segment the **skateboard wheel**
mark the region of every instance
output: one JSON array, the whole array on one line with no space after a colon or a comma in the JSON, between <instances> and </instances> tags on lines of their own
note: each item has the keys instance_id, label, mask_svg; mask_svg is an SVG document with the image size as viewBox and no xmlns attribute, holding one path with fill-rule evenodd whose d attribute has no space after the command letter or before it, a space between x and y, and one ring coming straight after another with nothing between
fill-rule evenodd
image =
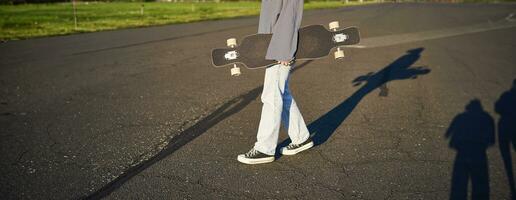
<instances>
[{"instance_id":1,"label":"skateboard wheel","mask_svg":"<svg viewBox=\"0 0 516 200\"><path fill-rule=\"evenodd\" d=\"M334 53L335 60L336 59L340 59L344 58L345 54L344 56L344 51L339 49Z\"/></svg>"},{"instance_id":2,"label":"skateboard wheel","mask_svg":"<svg viewBox=\"0 0 516 200\"><path fill-rule=\"evenodd\" d=\"M339 22L337 21L333 21L329 23L329 26L330 30L336 31L339 27Z\"/></svg>"},{"instance_id":3,"label":"skateboard wheel","mask_svg":"<svg viewBox=\"0 0 516 200\"><path fill-rule=\"evenodd\" d=\"M236 38L229 38L231 39L227 39L227 46L232 48L236 46L237 44Z\"/></svg>"},{"instance_id":4,"label":"skateboard wheel","mask_svg":"<svg viewBox=\"0 0 516 200\"><path fill-rule=\"evenodd\" d=\"M235 67L231 68L231 76L237 76L241 75L241 71L240 68L235 65L233 66Z\"/></svg>"}]
</instances>

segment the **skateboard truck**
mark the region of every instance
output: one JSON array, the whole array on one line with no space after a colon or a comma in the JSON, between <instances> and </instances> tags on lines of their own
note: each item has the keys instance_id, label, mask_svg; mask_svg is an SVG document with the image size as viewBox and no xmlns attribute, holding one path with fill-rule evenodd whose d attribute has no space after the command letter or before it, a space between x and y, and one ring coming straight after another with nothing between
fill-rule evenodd
<instances>
[{"instance_id":1,"label":"skateboard truck","mask_svg":"<svg viewBox=\"0 0 516 200\"><path fill-rule=\"evenodd\" d=\"M343 42L349 38L349 36L341 33L337 34L336 33L333 37L333 40L338 43Z\"/></svg>"},{"instance_id":2,"label":"skateboard truck","mask_svg":"<svg viewBox=\"0 0 516 200\"><path fill-rule=\"evenodd\" d=\"M333 38L334 42L339 43L349 39L349 36L345 34L340 33L338 34L333 35ZM340 59L344 58L344 54L343 50L339 47L338 46L336 52L334 52L334 55L335 59ZM339 27L339 22L337 21L333 21L329 23L329 29L334 32L336 32Z\"/></svg>"},{"instance_id":3,"label":"skateboard truck","mask_svg":"<svg viewBox=\"0 0 516 200\"><path fill-rule=\"evenodd\" d=\"M228 52L224 55L224 56L226 60L233 60L237 58L238 57L238 53L235 51L230 51Z\"/></svg>"},{"instance_id":4,"label":"skateboard truck","mask_svg":"<svg viewBox=\"0 0 516 200\"><path fill-rule=\"evenodd\" d=\"M237 58L238 56L238 51L237 53L234 49L233 51L230 51L225 54L224 57L227 60L233 60ZM228 47L233 48L235 48L237 46L237 42L235 38L228 38L226 42Z\"/></svg>"},{"instance_id":5,"label":"skateboard truck","mask_svg":"<svg viewBox=\"0 0 516 200\"><path fill-rule=\"evenodd\" d=\"M233 60L237 58L239 53L234 50L226 53L224 56L226 60ZM241 71L239 67L235 64L233 64L233 68L231 68L231 76L237 76L241 75ZM236 38L228 38L226 42L228 47L233 48L234 48L237 46L237 42Z\"/></svg>"}]
</instances>

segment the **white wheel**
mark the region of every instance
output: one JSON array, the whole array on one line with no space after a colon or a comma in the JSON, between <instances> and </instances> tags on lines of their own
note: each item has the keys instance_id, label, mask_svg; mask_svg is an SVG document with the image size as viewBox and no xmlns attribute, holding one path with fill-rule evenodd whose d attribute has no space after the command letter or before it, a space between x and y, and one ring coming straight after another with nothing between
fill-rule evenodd
<instances>
[{"instance_id":1,"label":"white wheel","mask_svg":"<svg viewBox=\"0 0 516 200\"><path fill-rule=\"evenodd\" d=\"M227 46L232 48L236 46L237 45L237 41L236 38L231 38L227 39Z\"/></svg>"},{"instance_id":2,"label":"white wheel","mask_svg":"<svg viewBox=\"0 0 516 200\"><path fill-rule=\"evenodd\" d=\"M232 69L231 67L231 76L237 76L241 75L241 71L240 68L235 65L234 65Z\"/></svg>"},{"instance_id":3,"label":"white wheel","mask_svg":"<svg viewBox=\"0 0 516 200\"><path fill-rule=\"evenodd\" d=\"M344 51L339 49L334 53L335 60L336 59L340 59L344 58L345 54L344 56Z\"/></svg>"},{"instance_id":4,"label":"white wheel","mask_svg":"<svg viewBox=\"0 0 516 200\"><path fill-rule=\"evenodd\" d=\"M329 29L335 31L339 28L339 22L337 21L333 21L329 23Z\"/></svg>"}]
</instances>

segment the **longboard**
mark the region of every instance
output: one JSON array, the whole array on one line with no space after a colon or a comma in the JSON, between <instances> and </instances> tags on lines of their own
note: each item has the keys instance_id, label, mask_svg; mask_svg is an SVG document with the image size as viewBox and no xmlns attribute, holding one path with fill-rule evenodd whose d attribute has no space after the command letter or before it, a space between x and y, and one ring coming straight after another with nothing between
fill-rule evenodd
<instances>
[{"instance_id":1,"label":"longboard","mask_svg":"<svg viewBox=\"0 0 516 200\"><path fill-rule=\"evenodd\" d=\"M348 45L354 45L360 43L360 34L357 27L348 27L338 31L338 22L332 22L330 25L331 30L326 29L323 25L310 25L299 29L298 47L295 56L295 60L310 60L322 58L329 55L333 48L337 48L335 54L335 58L343 58L345 53L339 48ZM239 45L236 45L236 41L234 38L228 39L228 48L217 48L212 50L212 64L216 67L223 67L236 64L241 64L250 69L265 68L278 63L274 60L266 60L265 57L272 35L273 34L254 34L245 37Z\"/></svg>"}]
</instances>

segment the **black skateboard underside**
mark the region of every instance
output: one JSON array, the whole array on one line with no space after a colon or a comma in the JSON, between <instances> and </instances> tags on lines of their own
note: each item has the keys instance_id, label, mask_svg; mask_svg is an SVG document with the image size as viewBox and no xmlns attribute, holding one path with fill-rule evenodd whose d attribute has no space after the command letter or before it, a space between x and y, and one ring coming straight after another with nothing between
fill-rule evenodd
<instances>
[{"instance_id":1,"label":"black skateboard underside","mask_svg":"<svg viewBox=\"0 0 516 200\"><path fill-rule=\"evenodd\" d=\"M357 44L360 39L358 29L355 27L350 27L334 32L329 31L321 25L312 25L304 27L299 30L299 39L298 48L295 56L297 60L304 60L315 59L327 56L333 48L339 46ZM277 63L273 60L266 60L265 57L268 46L272 36L272 34L255 34L245 37L237 47L233 48L221 48L212 50L212 64L216 67L223 67L232 64L240 63L251 69L267 67ZM348 39L342 42L334 42L333 37L334 34L344 34L348 36ZM230 51L235 51L238 55L236 59L228 59L224 56Z\"/></svg>"}]
</instances>

